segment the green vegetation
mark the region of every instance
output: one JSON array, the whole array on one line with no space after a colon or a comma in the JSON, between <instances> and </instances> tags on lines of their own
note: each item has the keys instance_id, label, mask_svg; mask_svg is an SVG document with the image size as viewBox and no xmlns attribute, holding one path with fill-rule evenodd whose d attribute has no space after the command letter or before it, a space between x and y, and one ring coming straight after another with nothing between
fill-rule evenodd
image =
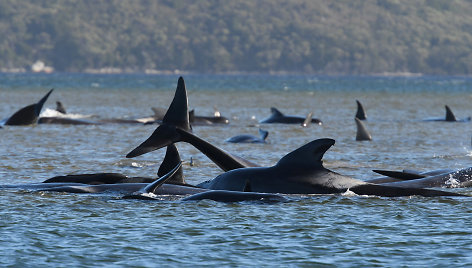
<instances>
[{"instance_id":1,"label":"green vegetation","mask_svg":"<svg viewBox=\"0 0 472 268\"><path fill-rule=\"evenodd\" d=\"M296 72L318 73L367 74L389 72L402 72L440 74L472 74L472 1L460 0L256 0L219 1L215 0L140 0L99 1L93 0L1 0L0 8L0 69L27 67L38 59L60 71L83 71L88 68L97 68L111 67L134 71L142 71L146 69L167 70L176 69L195 72Z\"/></svg>"}]
</instances>

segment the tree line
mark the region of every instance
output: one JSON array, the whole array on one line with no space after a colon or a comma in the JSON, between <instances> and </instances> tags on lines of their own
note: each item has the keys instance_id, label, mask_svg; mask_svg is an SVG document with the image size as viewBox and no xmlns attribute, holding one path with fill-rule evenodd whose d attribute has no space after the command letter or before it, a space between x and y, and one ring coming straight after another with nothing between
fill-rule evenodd
<instances>
[{"instance_id":1,"label":"tree line","mask_svg":"<svg viewBox=\"0 0 472 268\"><path fill-rule=\"evenodd\" d=\"M2 0L0 6L0 67L5 69L29 66L39 59L59 71L79 72L84 70L110 67L139 72L147 69L162 70L177 70L208 73L231 72L280 72L338 74L363 74L408 72L413 73L466 75L472 72L472 1L462 0L289 0L242 0L230 1L208 0L122 0L118 1L70 0Z\"/></svg>"}]
</instances>

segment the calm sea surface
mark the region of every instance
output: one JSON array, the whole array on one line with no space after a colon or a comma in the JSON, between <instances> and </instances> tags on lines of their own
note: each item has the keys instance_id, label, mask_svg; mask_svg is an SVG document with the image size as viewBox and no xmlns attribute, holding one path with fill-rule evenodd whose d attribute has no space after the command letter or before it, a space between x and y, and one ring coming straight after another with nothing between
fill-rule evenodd
<instances>
[{"instance_id":1,"label":"calm sea surface","mask_svg":"<svg viewBox=\"0 0 472 268\"><path fill-rule=\"evenodd\" d=\"M472 266L472 198L385 198L337 195L298 197L287 203L267 204L248 202L227 204L210 201L190 202L169 201L155 202L122 200L116 195L89 195L2 190L0 194L0 267L85 267L116 266L139 267L176 266L301 266L305 267L442 266ZM336 139L336 144L325 154L324 165L331 170L360 179L366 179L376 176L371 169L400 170L406 168L424 170L447 168L457 169L472 166L471 123L421 122L424 118L445 117L444 105L449 105L458 118L472 116L472 79L460 77L344 77L245 75L185 75L190 107L199 115L212 115L215 106L231 121L227 126L194 127L195 134L228 151L263 165L273 165L284 155L312 140L326 137ZM125 159L125 155L149 136L157 126L110 124L95 126L40 125L27 127L5 127L0 130L0 184L14 184L38 182L57 175L99 172L116 172L131 176L155 176L166 150L160 150L132 159ZM55 108L55 101L60 100L69 113L96 115L102 118L134 118L152 115L151 107L167 108L173 96L178 76L165 75L0 74L0 119L6 118L20 108L37 101L51 88L56 88L42 110ZM213 178L222 172L205 156L188 144L180 143L178 147L184 162L184 173L189 183L197 183ZM312 111L325 125L302 128L296 125L259 125L258 121L269 116L272 105L287 114L304 116ZM357 99L363 103L368 117L366 125L374 137L372 142L355 142L355 116ZM269 131L268 144L245 145L224 143L225 139L238 134L257 134L259 126ZM446 189L472 195L471 189ZM194 166L189 165L190 157L196 162Z\"/></svg>"}]
</instances>

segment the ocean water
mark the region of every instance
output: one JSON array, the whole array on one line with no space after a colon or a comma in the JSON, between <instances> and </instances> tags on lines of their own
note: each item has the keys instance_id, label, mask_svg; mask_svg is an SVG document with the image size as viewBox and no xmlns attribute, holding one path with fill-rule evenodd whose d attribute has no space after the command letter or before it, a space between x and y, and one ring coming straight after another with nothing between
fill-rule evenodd
<instances>
[{"instance_id":1,"label":"ocean water","mask_svg":"<svg viewBox=\"0 0 472 268\"><path fill-rule=\"evenodd\" d=\"M128 267L185 266L260 266L343 267L472 265L472 199L447 197L426 198L422 197L385 198L347 195L297 196L284 203L267 204L256 202L237 203L122 200L119 195L52 193L2 189L0 193L0 267L124 266ZM199 115L212 115L215 106L231 123L223 126L194 126L194 133L223 149L265 166L273 165L284 155L314 139L333 138L337 142L324 156L324 166L334 171L360 179L368 179L376 176L372 169L402 170L406 168L424 171L443 168L458 169L472 166L471 123L423 122L425 118L445 117L444 105L449 105L459 119L472 116L472 77L439 77L222 75L184 75L189 95L189 106ZM57 175L101 172L116 172L131 176L155 176L166 150L159 150L129 160L123 157L148 137L156 129L155 125L108 124L104 125L46 125L24 127L5 126L0 131L0 184L16 184L38 182ZM6 118L20 108L37 101L51 88L55 89L43 109L53 109L57 100L61 101L69 113L92 115L102 118L134 118L152 115L151 107L167 107L172 99L178 75L0 74L0 119ZM189 183L198 183L214 177L223 172L195 148L180 142L178 146L184 165L184 174ZM262 124L257 123L270 115L270 107L276 107L286 114L304 116L310 112L323 121L323 125L304 128L296 125ZM355 125L356 99L361 101L366 109L368 119L365 123L374 138L369 142L357 142ZM260 127L269 131L268 144L230 144L223 140L238 134L257 134ZM447 189L472 195L472 189Z\"/></svg>"}]
</instances>

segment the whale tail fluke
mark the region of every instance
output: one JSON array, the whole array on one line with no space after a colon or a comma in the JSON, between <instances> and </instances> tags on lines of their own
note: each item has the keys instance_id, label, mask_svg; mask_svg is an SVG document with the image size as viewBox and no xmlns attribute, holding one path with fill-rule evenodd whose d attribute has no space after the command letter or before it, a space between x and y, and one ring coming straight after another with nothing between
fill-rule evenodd
<instances>
[{"instance_id":1,"label":"whale tail fluke","mask_svg":"<svg viewBox=\"0 0 472 268\"><path fill-rule=\"evenodd\" d=\"M156 150L169 145L180 140L180 136L176 131L177 128L187 131L191 131L189 120L188 103L187 93L184 80L181 76L178 80L178 84L175 93L174 97L166 113L163 118L162 123L152 134L150 137L125 156L131 158Z\"/></svg>"},{"instance_id":2,"label":"whale tail fluke","mask_svg":"<svg viewBox=\"0 0 472 268\"><path fill-rule=\"evenodd\" d=\"M357 118L355 118L356 126L357 126L356 141L368 141L372 140L372 136L371 135L365 126L362 121L361 121Z\"/></svg>"},{"instance_id":3,"label":"whale tail fluke","mask_svg":"<svg viewBox=\"0 0 472 268\"><path fill-rule=\"evenodd\" d=\"M358 99L357 101L356 99L357 106L357 110L355 118L358 118L360 120L365 120L367 119L364 107L363 106Z\"/></svg>"},{"instance_id":4,"label":"whale tail fluke","mask_svg":"<svg viewBox=\"0 0 472 268\"><path fill-rule=\"evenodd\" d=\"M47 100L50 94L52 93L53 89L51 89L44 97L40 99L37 103L29 105L21 109L11 116L5 123L5 125L28 125L35 124L41 112L42 108L44 104Z\"/></svg>"}]
</instances>

